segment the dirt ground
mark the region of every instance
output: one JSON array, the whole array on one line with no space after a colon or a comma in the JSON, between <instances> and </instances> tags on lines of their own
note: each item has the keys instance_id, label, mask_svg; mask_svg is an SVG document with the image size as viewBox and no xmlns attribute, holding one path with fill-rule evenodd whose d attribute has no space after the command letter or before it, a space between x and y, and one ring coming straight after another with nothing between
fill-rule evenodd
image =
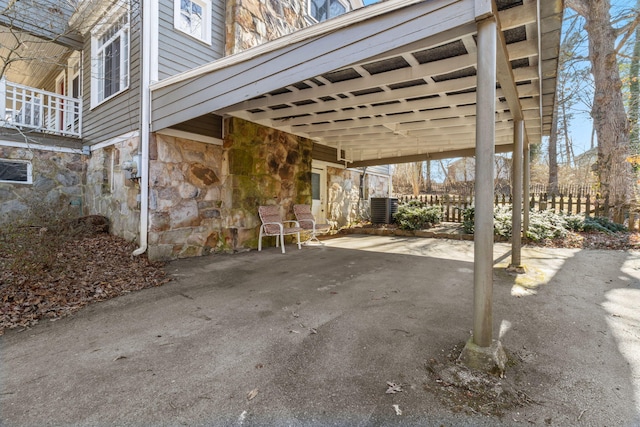
<instances>
[{"instance_id":1,"label":"dirt ground","mask_svg":"<svg viewBox=\"0 0 640 427\"><path fill-rule=\"evenodd\" d=\"M473 273L473 242L386 236L346 236L325 241L324 246L297 248L288 244L285 256L275 248L227 256L212 256L173 262L164 267L172 282L85 307L75 315L55 321L45 320L32 328L9 330L0 340L0 425L340 425L529 426L533 425L640 426L640 254L634 251L542 248L527 247L522 254L529 273L517 277L506 272L510 246L497 243L494 256L494 330L510 357L503 378L468 371L454 362L472 327Z\"/></svg>"}]
</instances>

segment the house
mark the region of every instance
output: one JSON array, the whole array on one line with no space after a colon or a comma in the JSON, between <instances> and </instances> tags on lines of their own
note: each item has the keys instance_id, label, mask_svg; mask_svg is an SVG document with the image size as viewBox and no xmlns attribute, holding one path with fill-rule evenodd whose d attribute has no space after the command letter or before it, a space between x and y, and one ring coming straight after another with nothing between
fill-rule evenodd
<instances>
[{"instance_id":1,"label":"house","mask_svg":"<svg viewBox=\"0 0 640 427\"><path fill-rule=\"evenodd\" d=\"M0 210L4 215L24 211L32 199L75 204L85 214L101 214L110 218L112 232L131 240L140 240L141 215L140 162L142 126L149 127L144 114L149 84L201 66L362 6L359 0L318 0L282 2L194 1L163 0L159 2L119 1L80 1L72 8L68 2L45 1L4 4L1 56L9 66L0 83L0 99L4 99L0 136ZM290 214L292 203L312 203L317 215L338 227L356 221L369 197L389 195L389 166L365 170L347 169L334 151L304 139L237 120L224 119L221 115L207 114L145 136L153 147L149 176L152 189L144 197L151 209L148 215L149 256L162 259L203 254L213 250L232 250L256 246L257 205L276 202L282 206L284 215ZM10 50L12 39L18 39L38 52L20 51L16 62ZM263 144L255 144L255 138L264 138Z\"/></svg>"},{"instance_id":2,"label":"house","mask_svg":"<svg viewBox=\"0 0 640 427\"><path fill-rule=\"evenodd\" d=\"M147 252L154 260L257 247L257 205L276 203L288 216L294 203L312 203L316 212L338 227L357 220L369 198L389 196L388 164L476 155L476 123L483 123L483 134L494 152L512 151L518 122L526 144L537 142L549 130L554 100L562 1L392 0L362 8L356 0L286 0L269 2L229 0L130 0L61 2L53 0L3 2L2 56L9 65L0 84L0 99L5 99L0 119L0 213L24 211L28 198L75 205L84 213L109 216L112 232L140 244L135 254ZM21 42L19 46L9 44L17 33ZM486 43L481 41L484 33L493 34ZM486 24L500 31L480 30Z\"/></svg>"}]
</instances>

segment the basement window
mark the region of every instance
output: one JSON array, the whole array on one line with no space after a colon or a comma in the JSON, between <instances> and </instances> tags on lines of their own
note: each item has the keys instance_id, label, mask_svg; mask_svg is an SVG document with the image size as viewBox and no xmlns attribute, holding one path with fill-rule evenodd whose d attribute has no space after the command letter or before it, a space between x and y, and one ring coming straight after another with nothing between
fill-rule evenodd
<instances>
[{"instance_id":1,"label":"basement window","mask_svg":"<svg viewBox=\"0 0 640 427\"><path fill-rule=\"evenodd\" d=\"M0 159L0 182L5 183L9 183L32 184L32 167L31 162L18 160Z\"/></svg>"}]
</instances>

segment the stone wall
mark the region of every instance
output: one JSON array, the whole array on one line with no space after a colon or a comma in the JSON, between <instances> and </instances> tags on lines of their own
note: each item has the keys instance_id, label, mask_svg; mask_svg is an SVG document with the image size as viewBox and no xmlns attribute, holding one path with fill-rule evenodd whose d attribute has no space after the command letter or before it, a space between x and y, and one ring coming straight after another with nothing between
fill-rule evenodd
<instances>
[{"instance_id":1,"label":"stone wall","mask_svg":"<svg viewBox=\"0 0 640 427\"><path fill-rule=\"evenodd\" d=\"M389 197L389 177L371 174L364 174L364 191L360 192L360 184L363 171L327 167L328 189L328 221L335 228L349 226L370 219L369 198L374 197Z\"/></svg>"},{"instance_id":2,"label":"stone wall","mask_svg":"<svg viewBox=\"0 0 640 427\"><path fill-rule=\"evenodd\" d=\"M257 213L257 206L265 204L278 204L282 209L282 215L291 219L293 203L310 203L311 141L238 119L225 119L225 138L223 147L157 134L150 147L150 208L149 257L153 259L169 259L202 255L213 252L228 252L257 247L257 240L260 223Z\"/></svg>"},{"instance_id":3,"label":"stone wall","mask_svg":"<svg viewBox=\"0 0 640 427\"><path fill-rule=\"evenodd\" d=\"M140 204L139 199L140 192L139 179L128 179L128 174L121 168L124 162L131 161L138 151L139 137L135 136L128 139L91 152L87 167L85 199L87 213L101 215L108 217L110 221L110 233L120 236L130 241L139 241Z\"/></svg>"},{"instance_id":4,"label":"stone wall","mask_svg":"<svg viewBox=\"0 0 640 427\"><path fill-rule=\"evenodd\" d=\"M293 32L307 26L305 18L307 4L306 0L227 0L226 11L226 54L231 55L262 44Z\"/></svg>"},{"instance_id":5,"label":"stone wall","mask_svg":"<svg viewBox=\"0 0 640 427\"><path fill-rule=\"evenodd\" d=\"M80 215L83 209L82 205L83 187L86 165L86 158L80 154L42 150L31 148L0 147L0 158L4 159L27 160L32 163L33 184L0 183L0 223L4 220L9 220L15 215L27 215L30 209L40 209L50 207L55 210L68 205ZM41 216L43 212L37 212Z\"/></svg>"}]
</instances>

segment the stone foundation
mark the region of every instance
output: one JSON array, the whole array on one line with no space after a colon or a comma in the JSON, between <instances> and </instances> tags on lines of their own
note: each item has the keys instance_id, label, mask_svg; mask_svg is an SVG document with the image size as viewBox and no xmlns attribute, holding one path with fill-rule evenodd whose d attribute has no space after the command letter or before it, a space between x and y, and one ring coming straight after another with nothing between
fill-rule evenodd
<instances>
[{"instance_id":1,"label":"stone foundation","mask_svg":"<svg viewBox=\"0 0 640 427\"><path fill-rule=\"evenodd\" d=\"M227 119L225 123L225 140L223 146L214 145L157 134L150 145L150 207L149 258L154 259L169 259L202 255L213 252L228 252L257 247L257 240L260 223L257 213L258 205L277 204L281 207L283 217L291 218L293 203L310 203L311 141L238 119ZM273 243L267 238L264 245Z\"/></svg>"},{"instance_id":2,"label":"stone foundation","mask_svg":"<svg viewBox=\"0 0 640 427\"><path fill-rule=\"evenodd\" d=\"M328 220L334 228L349 226L368 220L370 215L369 198L374 197L388 197L390 178L377 175L364 173L363 191L360 187L362 171L327 167L328 182Z\"/></svg>"},{"instance_id":3,"label":"stone foundation","mask_svg":"<svg viewBox=\"0 0 640 427\"><path fill-rule=\"evenodd\" d=\"M106 216L110 221L110 232L131 241L138 241L139 237L140 205L139 197L140 193L139 179L129 179L127 172L122 169L123 162L131 161L138 152L139 137L132 137L126 140L91 152L88 162L86 181L85 201L87 213Z\"/></svg>"},{"instance_id":4,"label":"stone foundation","mask_svg":"<svg viewBox=\"0 0 640 427\"><path fill-rule=\"evenodd\" d=\"M34 147L30 148L0 147L0 159L25 160L31 161L33 184L11 183L0 183L0 223L12 219L16 215L27 215L30 209L42 209L48 207L52 209L58 209L62 206L68 206L73 210L77 210L78 215L86 213L82 202L86 162L85 156L78 154L38 149Z\"/></svg>"}]
</instances>

